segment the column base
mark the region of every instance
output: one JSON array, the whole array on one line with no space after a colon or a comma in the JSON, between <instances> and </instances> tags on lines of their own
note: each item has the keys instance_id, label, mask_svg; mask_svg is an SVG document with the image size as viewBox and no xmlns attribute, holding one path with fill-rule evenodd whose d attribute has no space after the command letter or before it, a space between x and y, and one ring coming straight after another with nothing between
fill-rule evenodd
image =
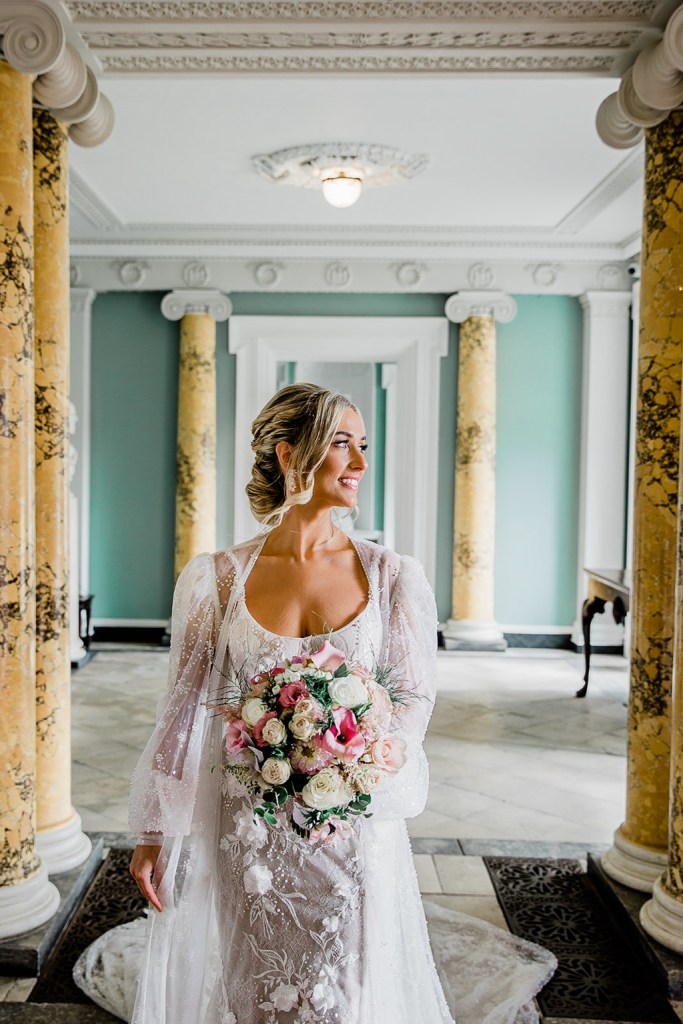
<instances>
[{"instance_id":1,"label":"column base","mask_svg":"<svg viewBox=\"0 0 683 1024\"><path fill-rule=\"evenodd\" d=\"M41 864L38 872L29 878L14 885L0 887L0 940L28 932L48 921L56 913L61 899L58 890L49 880L45 865Z\"/></svg>"},{"instance_id":2,"label":"column base","mask_svg":"<svg viewBox=\"0 0 683 1024\"><path fill-rule=\"evenodd\" d=\"M80 815L75 810L72 817L65 824L55 828L38 831L36 835L36 849L49 874L53 875L67 872L80 865L89 857L92 850L92 844L89 838L83 833Z\"/></svg>"},{"instance_id":3,"label":"column base","mask_svg":"<svg viewBox=\"0 0 683 1024\"><path fill-rule=\"evenodd\" d=\"M647 934L663 945L679 954L683 954L683 903L667 893L662 884L661 876L654 882L652 899L648 900L640 909L640 922Z\"/></svg>"},{"instance_id":4,"label":"column base","mask_svg":"<svg viewBox=\"0 0 683 1024\"><path fill-rule=\"evenodd\" d=\"M601 856L602 867L610 877L628 887L646 893L652 892L654 883L666 868L667 862L667 854L643 847L626 840L618 829L614 834L613 846Z\"/></svg>"},{"instance_id":5,"label":"column base","mask_svg":"<svg viewBox=\"0 0 683 1024\"><path fill-rule=\"evenodd\" d=\"M443 628L442 632L445 650L454 651L483 651L500 652L507 650L507 643L502 632L496 623L484 623L471 620L455 620L449 619Z\"/></svg>"}]
</instances>

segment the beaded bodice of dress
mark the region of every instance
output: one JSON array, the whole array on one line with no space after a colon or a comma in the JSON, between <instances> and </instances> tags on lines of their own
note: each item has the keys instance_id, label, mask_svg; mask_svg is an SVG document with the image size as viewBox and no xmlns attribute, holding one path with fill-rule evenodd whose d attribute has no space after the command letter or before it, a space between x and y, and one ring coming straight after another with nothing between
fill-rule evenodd
<instances>
[{"instance_id":1,"label":"beaded bodice of dress","mask_svg":"<svg viewBox=\"0 0 683 1024\"><path fill-rule=\"evenodd\" d=\"M230 660L230 671L244 678L293 656L312 653L319 648L326 639L345 652L348 658L371 668L376 664L380 654L382 639L382 623L380 609L376 566L361 559L368 581L368 601L366 606L352 621L338 629L325 633L303 637L286 637L268 630L255 620L249 611L245 598L246 573L236 593L229 624L227 648Z\"/></svg>"}]
</instances>

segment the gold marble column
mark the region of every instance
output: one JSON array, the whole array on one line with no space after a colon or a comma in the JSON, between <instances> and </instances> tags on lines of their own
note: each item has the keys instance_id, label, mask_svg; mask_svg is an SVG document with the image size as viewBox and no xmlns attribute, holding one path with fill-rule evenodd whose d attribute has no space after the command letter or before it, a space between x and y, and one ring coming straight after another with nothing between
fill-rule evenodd
<instances>
[{"instance_id":1,"label":"gold marble column","mask_svg":"<svg viewBox=\"0 0 683 1024\"><path fill-rule=\"evenodd\" d=\"M70 296L68 218L68 142L66 129L46 110L35 110L33 124L34 204L35 230L35 470L36 510L36 713L38 850L50 874L71 870L86 859L92 847L89 839L82 833L80 819L71 805L71 756L69 616L69 332Z\"/></svg>"},{"instance_id":2,"label":"gold marble column","mask_svg":"<svg viewBox=\"0 0 683 1024\"><path fill-rule=\"evenodd\" d=\"M496 418L496 319L511 320L517 310L510 298L492 293L458 293L447 301L446 314L450 320L460 323L458 376L452 600L452 612L443 632L446 649L485 650L504 650L507 643L495 622L494 607Z\"/></svg>"},{"instance_id":3,"label":"gold marble column","mask_svg":"<svg viewBox=\"0 0 683 1024\"><path fill-rule=\"evenodd\" d=\"M52 917L60 901L35 850L36 817L34 495L33 212L32 167L32 79L0 60L0 613L1 621L0 647L0 817L3 837L0 852L0 937L4 938L35 927Z\"/></svg>"},{"instance_id":4,"label":"gold marble column","mask_svg":"<svg viewBox=\"0 0 683 1024\"><path fill-rule=\"evenodd\" d=\"M216 320L226 320L231 311L229 301L218 292L172 292L162 300L162 312L170 319L180 319L180 350L178 416L176 495L175 564L176 578L191 557L201 552L214 550L216 545Z\"/></svg>"},{"instance_id":5,"label":"gold marble column","mask_svg":"<svg viewBox=\"0 0 683 1024\"><path fill-rule=\"evenodd\" d=\"M650 891L666 863L669 804L670 751L680 752L671 746L671 696L675 622L675 589L678 552L677 535L677 497L679 470L681 383L681 362L683 355L683 143L683 114L677 112L647 131L638 372L633 563L631 670L628 722L626 816L603 860L604 869L615 879L640 891Z\"/></svg>"},{"instance_id":6,"label":"gold marble column","mask_svg":"<svg viewBox=\"0 0 683 1024\"><path fill-rule=\"evenodd\" d=\"M648 185L656 188L655 210L650 211L649 232L649 250L656 258L650 281L650 317L654 309L661 335L668 335L671 345L678 344L679 353L683 352L683 208L683 112L677 111L647 134ZM668 862L665 874L654 882L653 897L641 907L641 922L646 931L658 941L679 953L683 953L683 472L683 437L682 433L679 462L677 565L677 582L674 621L674 650L672 691L668 826Z\"/></svg>"}]
</instances>

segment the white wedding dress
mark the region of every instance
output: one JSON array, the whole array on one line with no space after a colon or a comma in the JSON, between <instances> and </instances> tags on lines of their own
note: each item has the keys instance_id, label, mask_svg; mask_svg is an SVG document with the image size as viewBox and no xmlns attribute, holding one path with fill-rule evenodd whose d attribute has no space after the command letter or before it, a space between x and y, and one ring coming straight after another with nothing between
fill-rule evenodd
<instances>
[{"instance_id":1,"label":"white wedding dress","mask_svg":"<svg viewBox=\"0 0 683 1024\"><path fill-rule=\"evenodd\" d=\"M316 650L324 637L289 638L270 633L252 618L244 600L245 582L265 540L263 536L228 551L194 558L179 577L174 600L170 678L156 728L133 779L130 822L133 832L163 831L161 899L164 910L105 934L83 953L75 969L75 980L97 1003L136 1024L454 1024L501 1024L534 1019L528 1002L554 971L553 955L484 923L436 906L429 911L437 974L404 819L422 812L427 797L428 769L422 745L436 690L436 613L433 596L418 562L366 541L354 544L368 580L369 603L352 622L329 635L332 643L366 666L390 665L413 696L393 717L407 745L407 764L372 798L372 818L355 818L352 836L329 846L309 844L289 827L287 810L280 810L275 828L252 816L258 797L222 768L221 721L204 704L220 693L223 703L238 702L237 682L284 658Z\"/></svg>"}]
</instances>

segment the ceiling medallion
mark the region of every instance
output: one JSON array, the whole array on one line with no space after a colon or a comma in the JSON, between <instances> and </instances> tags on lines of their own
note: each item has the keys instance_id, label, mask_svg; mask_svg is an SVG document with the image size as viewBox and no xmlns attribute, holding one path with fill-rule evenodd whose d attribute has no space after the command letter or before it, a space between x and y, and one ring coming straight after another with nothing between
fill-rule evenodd
<instances>
[{"instance_id":1,"label":"ceiling medallion","mask_svg":"<svg viewBox=\"0 0 683 1024\"><path fill-rule=\"evenodd\" d=\"M356 202L364 188L395 184L412 179L427 167L429 160L425 154L406 154L392 147L365 143L321 143L289 148L253 157L254 166L259 173L274 183L321 189L325 199L333 206L346 207Z\"/></svg>"}]
</instances>

